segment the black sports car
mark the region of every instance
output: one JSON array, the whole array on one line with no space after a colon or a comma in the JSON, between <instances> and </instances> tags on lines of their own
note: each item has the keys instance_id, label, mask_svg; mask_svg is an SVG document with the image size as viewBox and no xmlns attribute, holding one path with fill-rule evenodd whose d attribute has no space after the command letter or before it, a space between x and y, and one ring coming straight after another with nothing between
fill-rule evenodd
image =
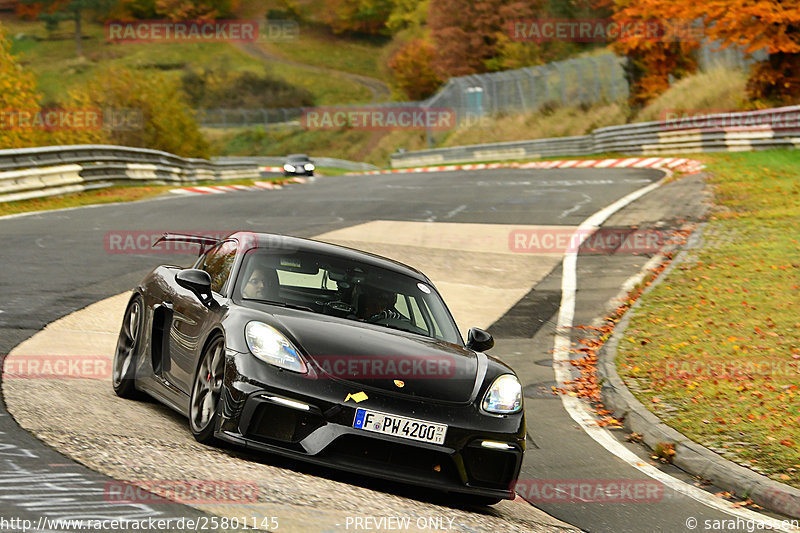
<instances>
[{"instance_id":1,"label":"black sports car","mask_svg":"<svg viewBox=\"0 0 800 533\"><path fill-rule=\"evenodd\" d=\"M287 156L287 160L283 167L284 176L314 176L315 165L306 154L292 154Z\"/></svg>"},{"instance_id":2,"label":"black sports car","mask_svg":"<svg viewBox=\"0 0 800 533\"><path fill-rule=\"evenodd\" d=\"M238 232L221 241L206 237L168 234L162 240L197 243L202 252L193 267L159 266L144 278L128 302L114 358L112 384L118 396L133 397L141 390L188 417L191 431L200 443L223 441L379 477L470 495L471 500L488 504L512 498L525 446L525 425L521 385L510 367L482 353L495 344L489 333L473 327L465 345L447 308L429 279L415 269L386 258L322 242L286 236Z\"/></svg>"}]
</instances>

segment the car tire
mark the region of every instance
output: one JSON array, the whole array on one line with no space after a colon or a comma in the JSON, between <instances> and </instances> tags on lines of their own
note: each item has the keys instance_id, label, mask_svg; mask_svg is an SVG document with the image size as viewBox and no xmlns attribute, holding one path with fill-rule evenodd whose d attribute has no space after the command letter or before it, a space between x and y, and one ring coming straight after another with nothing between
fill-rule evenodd
<instances>
[{"instance_id":1,"label":"car tire","mask_svg":"<svg viewBox=\"0 0 800 533\"><path fill-rule=\"evenodd\" d=\"M112 364L112 384L115 392L120 398L133 399L139 397L139 393L136 389L135 381L137 354L143 333L144 309L143 298L137 293L130 301L125 312Z\"/></svg>"},{"instance_id":2,"label":"car tire","mask_svg":"<svg viewBox=\"0 0 800 533\"><path fill-rule=\"evenodd\" d=\"M202 444L215 444L217 440L214 435L219 418L220 402L223 384L225 363L225 345L223 336L219 335L207 343L199 362L194 378L190 397L189 416L190 429L195 439Z\"/></svg>"}]
</instances>

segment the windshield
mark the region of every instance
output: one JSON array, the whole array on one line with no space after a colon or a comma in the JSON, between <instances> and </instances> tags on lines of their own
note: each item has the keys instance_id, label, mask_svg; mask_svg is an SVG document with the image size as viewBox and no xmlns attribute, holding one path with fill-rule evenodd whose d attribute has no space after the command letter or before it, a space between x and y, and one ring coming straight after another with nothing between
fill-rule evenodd
<instances>
[{"instance_id":1,"label":"windshield","mask_svg":"<svg viewBox=\"0 0 800 533\"><path fill-rule=\"evenodd\" d=\"M236 282L234 295L245 300L263 301L418 334L455 344L463 344L453 319L441 298L431 285L393 271L332 256L295 252L277 254L263 251L253 250L246 254Z\"/></svg>"}]
</instances>

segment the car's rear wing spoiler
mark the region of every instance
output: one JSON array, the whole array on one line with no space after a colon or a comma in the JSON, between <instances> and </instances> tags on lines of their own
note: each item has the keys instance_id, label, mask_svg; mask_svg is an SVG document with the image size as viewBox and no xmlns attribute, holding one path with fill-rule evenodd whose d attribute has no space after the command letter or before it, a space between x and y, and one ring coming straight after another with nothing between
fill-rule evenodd
<instances>
[{"instance_id":1,"label":"car's rear wing spoiler","mask_svg":"<svg viewBox=\"0 0 800 533\"><path fill-rule=\"evenodd\" d=\"M174 233L164 233L158 240L153 243L153 248L162 242L181 242L198 244L199 248L198 255L202 255L206 250L222 241L216 238L203 235L198 235Z\"/></svg>"}]
</instances>

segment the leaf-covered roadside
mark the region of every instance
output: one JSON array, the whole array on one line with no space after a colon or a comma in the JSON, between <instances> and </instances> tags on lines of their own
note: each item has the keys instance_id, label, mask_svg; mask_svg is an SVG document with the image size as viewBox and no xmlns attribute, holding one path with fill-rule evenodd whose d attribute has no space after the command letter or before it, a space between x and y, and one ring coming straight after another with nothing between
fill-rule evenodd
<instances>
[{"instance_id":1,"label":"leaf-covered roadside","mask_svg":"<svg viewBox=\"0 0 800 533\"><path fill-rule=\"evenodd\" d=\"M716 206L705 232L703 245L642 300L619 347L617 362L619 373L639 400L678 431L732 460L785 483L800 488L800 258L800 180L797 175L800 153L793 151L709 155L704 157L710 166Z\"/></svg>"}]
</instances>

